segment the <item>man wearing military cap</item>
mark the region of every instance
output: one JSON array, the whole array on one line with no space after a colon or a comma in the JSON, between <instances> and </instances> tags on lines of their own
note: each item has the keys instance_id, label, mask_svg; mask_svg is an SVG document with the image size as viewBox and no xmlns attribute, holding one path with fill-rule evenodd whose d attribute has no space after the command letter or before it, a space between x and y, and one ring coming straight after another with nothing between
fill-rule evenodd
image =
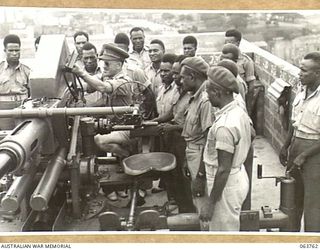
<instances>
[{"instance_id":1,"label":"man wearing military cap","mask_svg":"<svg viewBox=\"0 0 320 250\"><path fill-rule=\"evenodd\" d=\"M108 98L106 105L109 106L127 106L132 104L130 83L132 80L125 74L124 74L122 69L125 59L129 57L128 53L113 43L104 44L101 52L99 58L104 61L104 65L102 79L92 76L75 65L73 69L73 72L81 77L94 91L96 90L108 95L115 94L114 92L116 89L116 96L114 96L111 104L111 98ZM130 137L129 131L115 131L104 135L97 134L94 139L97 146L102 150L106 152L111 152L122 158L129 156L131 152L133 141ZM112 201L116 200L118 196L112 195Z\"/></svg>"},{"instance_id":2,"label":"man wearing military cap","mask_svg":"<svg viewBox=\"0 0 320 250\"><path fill-rule=\"evenodd\" d=\"M103 93L110 95L116 90L116 95L113 99L111 104L111 98L108 97L107 106L113 105L114 106L126 106L131 105L131 89L130 84L124 84L129 82L132 80L122 72L122 66L125 59L129 57L128 53L115 45L114 43L104 44L102 52L99 58L104 61L104 66L102 78L101 80L95 77L90 75L76 65L74 67L72 71L84 79L93 90L97 90ZM129 155L129 151L125 147L130 139L128 131L115 131L107 135L101 135L99 134L95 136L95 141L98 147L105 151L115 153L121 157L125 157Z\"/></svg>"},{"instance_id":3,"label":"man wearing military cap","mask_svg":"<svg viewBox=\"0 0 320 250\"><path fill-rule=\"evenodd\" d=\"M206 89L210 103L215 107L221 109L215 113L216 119L209 131L204 151L203 159L206 171L208 198L201 209L200 218L203 221L209 221L209 231L240 231L240 217L241 207L246 197L249 187L249 183L247 174L243 165L246 159L251 143L250 119L248 115L237 103L233 97L233 93L238 93L238 84L233 74L227 69L221 66L216 66L208 69L208 79L206 82Z\"/></svg>"},{"instance_id":4,"label":"man wearing military cap","mask_svg":"<svg viewBox=\"0 0 320 250\"><path fill-rule=\"evenodd\" d=\"M130 95L128 91L130 91L129 84L123 84L132 80L122 72L122 67L125 59L129 57L128 53L114 44L110 43L108 44L104 44L101 54L98 58L104 61L104 66L103 70L102 79L98 79L92 76L80 68L76 64L73 69L73 72L81 77L84 81L88 83L93 90L93 91L97 90L103 93L112 94L117 87L117 96L115 100L112 104L114 106L123 106L130 105L131 103ZM110 97L107 105L111 106ZM118 88L121 84L122 86Z\"/></svg>"},{"instance_id":5,"label":"man wearing military cap","mask_svg":"<svg viewBox=\"0 0 320 250\"><path fill-rule=\"evenodd\" d=\"M204 188L205 186L205 171L204 166L200 166L202 161L202 155L205 144L208 131L214 121L214 117L212 107L208 99L205 94L205 88L204 83L207 78L207 71L209 67L207 63L200 57L188 57L181 62L181 81L185 90L190 92L192 95L189 102L190 104L186 112L186 117L183 129L182 134L186 142L186 160L188 169L191 175L193 202L199 214L204 200L205 192Z\"/></svg>"},{"instance_id":6,"label":"man wearing military cap","mask_svg":"<svg viewBox=\"0 0 320 250\"><path fill-rule=\"evenodd\" d=\"M20 39L17 35L11 34L5 37L3 41L5 56L6 54L6 59L0 63L0 109L10 109L15 108L21 105L21 101L29 97L29 82L30 68L20 62L20 53L21 43ZM2 118L0 124L0 130L13 129L14 127L14 120L10 118Z\"/></svg>"}]
</instances>

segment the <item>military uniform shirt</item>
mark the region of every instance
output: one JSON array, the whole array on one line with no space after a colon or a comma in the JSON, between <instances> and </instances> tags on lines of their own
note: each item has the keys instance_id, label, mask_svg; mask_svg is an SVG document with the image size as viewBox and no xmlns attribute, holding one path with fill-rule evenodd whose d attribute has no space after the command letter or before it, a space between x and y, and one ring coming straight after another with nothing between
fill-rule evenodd
<instances>
[{"instance_id":1,"label":"military uniform shirt","mask_svg":"<svg viewBox=\"0 0 320 250\"><path fill-rule=\"evenodd\" d=\"M91 107L100 107L105 106L107 101L107 97L105 93L101 93L100 91L97 91L88 86L88 84L82 79L80 79L82 84L85 91L85 92L84 96L86 100L86 106ZM95 71L94 73L89 73L83 66L83 70L87 72L89 74L93 76L97 77L97 79L101 80L102 76L102 71L100 66L98 66Z\"/></svg>"},{"instance_id":2,"label":"military uniform shirt","mask_svg":"<svg viewBox=\"0 0 320 250\"><path fill-rule=\"evenodd\" d=\"M250 119L247 114L237 103L238 102L234 100L220 110L216 112L216 119L209 131L205 148L204 153L204 162L209 165L218 167L218 154L217 150L222 150L233 154L232 167L235 168L239 167L243 164L246 159L251 143L251 138Z\"/></svg>"},{"instance_id":3,"label":"military uniform shirt","mask_svg":"<svg viewBox=\"0 0 320 250\"><path fill-rule=\"evenodd\" d=\"M240 53L238 60L237 59L238 72L240 76L245 82L249 82L256 79L254 73L254 64L251 58L245 54L244 53Z\"/></svg>"},{"instance_id":4,"label":"military uniform shirt","mask_svg":"<svg viewBox=\"0 0 320 250\"><path fill-rule=\"evenodd\" d=\"M190 105L186 111L186 118L184 126L182 133L182 136L185 138L186 142L191 142L195 144L205 145L205 131L212 126L214 119L213 111L212 106L204 90L205 88L205 84L202 84L198 90L190 99Z\"/></svg>"},{"instance_id":5,"label":"military uniform shirt","mask_svg":"<svg viewBox=\"0 0 320 250\"><path fill-rule=\"evenodd\" d=\"M139 52L133 50L130 52L129 53L129 58L133 59L136 63L139 68L144 69L148 66L151 62L149 55L148 48L144 47L140 53L137 53Z\"/></svg>"},{"instance_id":6,"label":"military uniform shirt","mask_svg":"<svg viewBox=\"0 0 320 250\"><path fill-rule=\"evenodd\" d=\"M151 84L151 88L155 96L157 97L158 95L159 89L161 85L162 87L162 80L160 76L160 69L156 70L151 63L145 70L147 76Z\"/></svg>"},{"instance_id":7,"label":"military uniform shirt","mask_svg":"<svg viewBox=\"0 0 320 250\"><path fill-rule=\"evenodd\" d=\"M306 87L303 87L302 91L297 94L293 102L292 107L292 119L293 125L295 132L295 136L301 138L305 139L318 140L320 139L320 86L312 93L306 98Z\"/></svg>"},{"instance_id":8,"label":"military uniform shirt","mask_svg":"<svg viewBox=\"0 0 320 250\"><path fill-rule=\"evenodd\" d=\"M0 63L0 95L26 95L28 94L29 82L30 68L27 66L21 63L18 64L15 68L9 67L7 61L4 61Z\"/></svg>"},{"instance_id":9,"label":"military uniform shirt","mask_svg":"<svg viewBox=\"0 0 320 250\"><path fill-rule=\"evenodd\" d=\"M189 93L187 92L185 93L181 93L178 100L173 104L173 114L174 118L173 119L173 123L179 125L184 125L186 117L185 118L185 113L187 109L189 106L189 102L191 97Z\"/></svg>"},{"instance_id":10,"label":"military uniform shirt","mask_svg":"<svg viewBox=\"0 0 320 250\"><path fill-rule=\"evenodd\" d=\"M108 105L111 106L128 106L132 104L132 94L130 82L133 81L121 71L120 72L111 78L110 77L102 76L102 80L107 83L108 83L112 86L113 90L113 92L108 94Z\"/></svg>"},{"instance_id":11,"label":"military uniform shirt","mask_svg":"<svg viewBox=\"0 0 320 250\"><path fill-rule=\"evenodd\" d=\"M178 100L179 96L180 95L176 86L174 82L172 82L169 86L165 86L164 84L160 87L158 96L156 100L157 110L160 117L170 111L174 103Z\"/></svg>"}]
</instances>

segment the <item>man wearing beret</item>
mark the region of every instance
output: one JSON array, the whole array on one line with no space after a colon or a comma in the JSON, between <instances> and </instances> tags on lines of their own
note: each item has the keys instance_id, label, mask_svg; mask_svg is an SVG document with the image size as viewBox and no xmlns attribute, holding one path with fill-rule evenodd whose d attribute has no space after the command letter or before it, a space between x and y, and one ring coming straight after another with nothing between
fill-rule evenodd
<instances>
[{"instance_id":1,"label":"man wearing beret","mask_svg":"<svg viewBox=\"0 0 320 250\"><path fill-rule=\"evenodd\" d=\"M240 52L239 57L237 61L238 68L240 77L246 82L248 91L247 92L246 98L247 108L249 116L251 116L253 111L253 104L254 86L255 80L256 78L254 72L254 64L251 58L244 53ZM235 29L231 29L226 31L225 36L225 44L231 43L239 47L242 37L242 36L241 32Z\"/></svg>"},{"instance_id":2,"label":"man wearing beret","mask_svg":"<svg viewBox=\"0 0 320 250\"><path fill-rule=\"evenodd\" d=\"M12 109L17 107L21 105L22 100L28 98L29 94L29 82L30 68L20 62L20 53L21 43L20 38L16 35L10 34L5 37L3 41L5 56L6 54L6 59L0 63L0 109ZM13 129L15 124L13 119L9 118L2 118L0 124L0 129L3 130Z\"/></svg>"},{"instance_id":3,"label":"man wearing beret","mask_svg":"<svg viewBox=\"0 0 320 250\"><path fill-rule=\"evenodd\" d=\"M181 80L185 91L190 91L192 95L189 102L190 104L186 112L186 119L183 128L182 135L186 142L186 160L188 169L191 175L192 185L193 201L198 213L200 213L200 209L205 195L205 171L204 167L201 167L203 150L206 142L207 133L214 120L213 109L205 93L205 87L204 83L207 77L208 64L200 57L188 57L181 62Z\"/></svg>"},{"instance_id":4,"label":"man wearing beret","mask_svg":"<svg viewBox=\"0 0 320 250\"><path fill-rule=\"evenodd\" d=\"M250 119L248 115L237 103L233 97L233 93L238 93L238 88L236 79L230 71L220 66L216 66L209 69L206 84L206 89L211 105L220 109L216 114L216 119L209 131L203 157L206 171L208 197L201 210L200 219L208 222L210 231L240 231L240 217L241 207L246 197L249 187L249 183L247 174L243 164L246 159L251 143Z\"/></svg>"},{"instance_id":5,"label":"man wearing beret","mask_svg":"<svg viewBox=\"0 0 320 250\"><path fill-rule=\"evenodd\" d=\"M246 98L245 96L247 93L247 85L245 81L241 78L239 74L239 70L237 64L237 62L239 58L240 52L239 48L235 45L230 43L223 45L222 52L220 57L220 61L223 60L230 60L234 62L237 70L236 77L239 83L239 92L245 102ZM235 71L234 66L232 66L232 72L234 73Z\"/></svg>"},{"instance_id":6,"label":"man wearing beret","mask_svg":"<svg viewBox=\"0 0 320 250\"><path fill-rule=\"evenodd\" d=\"M246 104L243 98L242 99L241 88L243 91L243 86L239 81L238 68L235 62L231 60L227 59L222 59L217 65L217 66L221 66L229 70L237 79L239 91L239 94L234 93L233 95L235 100L242 109L247 113ZM244 164L249 178L249 184L250 182L249 191L247 197L244 203L243 202L242 210L250 210L251 208L251 194L252 178L253 156L254 152L253 145L251 145L247 158ZM252 121L250 119L251 125L251 139L253 140L256 134L255 130L254 130ZM230 45L234 46L232 44L228 44L226 45Z\"/></svg>"}]
</instances>

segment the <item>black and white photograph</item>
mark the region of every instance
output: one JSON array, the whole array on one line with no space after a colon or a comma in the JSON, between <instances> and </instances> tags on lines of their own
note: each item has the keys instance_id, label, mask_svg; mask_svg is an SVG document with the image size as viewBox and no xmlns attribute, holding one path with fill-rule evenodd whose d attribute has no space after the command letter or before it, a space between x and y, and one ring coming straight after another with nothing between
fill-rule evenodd
<instances>
[{"instance_id":1,"label":"black and white photograph","mask_svg":"<svg viewBox=\"0 0 320 250\"><path fill-rule=\"evenodd\" d=\"M49 232L69 233L90 232L108 233L139 232L164 233L191 232L278 235L286 234L319 236L320 227L320 10L265 11L207 10L57 8L23 7L0 7L0 233Z\"/></svg>"}]
</instances>

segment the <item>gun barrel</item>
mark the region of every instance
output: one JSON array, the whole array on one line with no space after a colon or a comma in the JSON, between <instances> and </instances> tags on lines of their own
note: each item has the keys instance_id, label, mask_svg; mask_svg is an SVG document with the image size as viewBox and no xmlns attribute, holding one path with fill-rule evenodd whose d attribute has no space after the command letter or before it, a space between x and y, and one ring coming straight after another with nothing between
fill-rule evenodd
<instances>
[{"instance_id":1,"label":"gun barrel","mask_svg":"<svg viewBox=\"0 0 320 250\"><path fill-rule=\"evenodd\" d=\"M43 211L47 209L49 201L56 186L59 177L66 163L65 159L67 154L67 148L60 148L56 153L49 163L38 185L32 195L30 201L30 205L33 210L39 211Z\"/></svg>"},{"instance_id":2,"label":"gun barrel","mask_svg":"<svg viewBox=\"0 0 320 250\"><path fill-rule=\"evenodd\" d=\"M131 113L138 109L137 107L125 106L120 106L116 107L92 107L70 108L44 108L22 109L19 108L11 110L0 110L0 118L34 118L49 117L57 115L75 116L80 115L78 116L87 115L105 115L116 114Z\"/></svg>"},{"instance_id":3,"label":"gun barrel","mask_svg":"<svg viewBox=\"0 0 320 250\"><path fill-rule=\"evenodd\" d=\"M2 157L2 165L0 162L0 167L1 171L0 176L5 171L7 172L16 170L23 166L34 153L38 151L39 147L43 144L49 132L49 127L47 122L43 119L30 119L32 120L27 120L19 124L13 131L0 142L0 152L4 155L8 155ZM11 158L11 160L8 159Z\"/></svg>"},{"instance_id":4,"label":"gun barrel","mask_svg":"<svg viewBox=\"0 0 320 250\"><path fill-rule=\"evenodd\" d=\"M1 178L7 173L11 171L15 168L16 164L16 160L14 156L10 152L6 151L0 151L0 178Z\"/></svg>"},{"instance_id":5,"label":"gun barrel","mask_svg":"<svg viewBox=\"0 0 320 250\"><path fill-rule=\"evenodd\" d=\"M16 177L5 196L3 198L1 202L1 206L3 207L5 211L16 211L19 207L21 202L25 196L28 189L31 185L35 175L37 171L36 172L36 167L32 166L29 173L27 173L22 176Z\"/></svg>"}]
</instances>

